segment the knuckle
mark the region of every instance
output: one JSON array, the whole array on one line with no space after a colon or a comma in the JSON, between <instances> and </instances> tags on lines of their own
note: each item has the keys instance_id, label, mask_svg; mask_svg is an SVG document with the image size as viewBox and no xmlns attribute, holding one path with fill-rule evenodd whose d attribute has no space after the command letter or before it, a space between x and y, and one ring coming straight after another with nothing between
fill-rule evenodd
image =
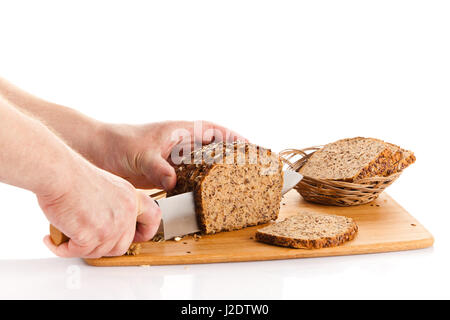
<instances>
[{"instance_id":1,"label":"knuckle","mask_svg":"<svg viewBox=\"0 0 450 320\"><path fill-rule=\"evenodd\" d=\"M125 202L125 207L127 212L129 213L133 213L133 214L137 212L138 208L137 207L137 199L134 195L134 197L127 197L124 202Z\"/></svg>"},{"instance_id":2,"label":"knuckle","mask_svg":"<svg viewBox=\"0 0 450 320\"><path fill-rule=\"evenodd\" d=\"M86 246L92 242L92 234L86 231L82 231L79 233L74 237L71 238L79 245L82 246Z\"/></svg>"},{"instance_id":3,"label":"knuckle","mask_svg":"<svg viewBox=\"0 0 450 320\"><path fill-rule=\"evenodd\" d=\"M123 194L125 195L121 200L120 198L121 203L121 207L124 212L128 215L129 214L134 214L137 212L138 208L138 200L137 198L134 190L131 191L133 192L128 192Z\"/></svg>"}]
</instances>

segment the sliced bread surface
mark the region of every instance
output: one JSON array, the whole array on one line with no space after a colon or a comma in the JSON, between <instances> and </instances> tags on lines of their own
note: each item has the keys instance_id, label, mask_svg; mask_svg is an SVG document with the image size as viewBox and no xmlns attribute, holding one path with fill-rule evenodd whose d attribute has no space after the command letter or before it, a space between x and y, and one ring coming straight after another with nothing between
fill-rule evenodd
<instances>
[{"instance_id":1,"label":"sliced bread surface","mask_svg":"<svg viewBox=\"0 0 450 320\"><path fill-rule=\"evenodd\" d=\"M343 139L326 145L321 149L314 153L299 172L306 176L318 179L336 180L353 182L365 178L379 176L387 176L402 170L416 160L412 152L402 149L394 144L386 143L382 140L371 138L356 137L356 138Z\"/></svg>"},{"instance_id":2,"label":"sliced bread surface","mask_svg":"<svg viewBox=\"0 0 450 320\"><path fill-rule=\"evenodd\" d=\"M261 229L257 230L256 237L258 241L281 246L306 249L314 249L337 246L354 238L358 230L356 223L350 218L342 216L304 212L287 218L283 221L277 222Z\"/></svg>"}]
</instances>

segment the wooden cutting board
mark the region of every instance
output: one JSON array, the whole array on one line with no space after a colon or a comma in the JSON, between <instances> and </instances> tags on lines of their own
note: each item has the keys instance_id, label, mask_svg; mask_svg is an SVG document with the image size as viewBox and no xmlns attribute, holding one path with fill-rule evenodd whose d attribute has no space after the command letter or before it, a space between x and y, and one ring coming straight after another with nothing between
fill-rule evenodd
<instances>
[{"instance_id":1,"label":"wooden cutting board","mask_svg":"<svg viewBox=\"0 0 450 320\"><path fill-rule=\"evenodd\" d=\"M292 190L283 197L279 218L281 219L305 211L311 211L348 216L354 219L358 225L359 231L355 239L339 247L309 250L280 247L258 242L254 239L255 231L263 226L258 226L230 232L224 232L213 235L203 236L197 240L190 236L184 236L181 241L150 242L142 243L141 254L134 256L125 256L85 260L89 265L100 266L163 265L250 261L302 258L349 255L421 249L432 246L434 241L433 236L412 216L389 196L385 193L372 203L360 206L350 207L336 207L317 205L306 202L296 191Z\"/></svg>"}]
</instances>

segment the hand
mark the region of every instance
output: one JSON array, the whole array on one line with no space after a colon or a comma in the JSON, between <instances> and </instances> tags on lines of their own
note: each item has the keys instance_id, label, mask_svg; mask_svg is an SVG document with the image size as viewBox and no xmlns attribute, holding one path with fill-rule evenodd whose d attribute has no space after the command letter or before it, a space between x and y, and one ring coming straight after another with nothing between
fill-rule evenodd
<instances>
[{"instance_id":1,"label":"hand","mask_svg":"<svg viewBox=\"0 0 450 320\"><path fill-rule=\"evenodd\" d=\"M116 256L123 255L128 249L132 241L137 242L147 241L153 237L159 227L161 215L159 208L150 197L137 190L129 183L121 178L95 167L86 161L80 159L67 178L70 182L65 190L59 194L49 195L38 195L39 204L50 222L70 238L69 242L55 246L49 236L45 237L44 242L57 256L66 257L98 258L104 256Z\"/></svg>"},{"instance_id":2,"label":"hand","mask_svg":"<svg viewBox=\"0 0 450 320\"><path fill-rule=\"evenodd\" d=\"M105 124L103 131L103 146L93 158L98 160L95 163L104 169L124 178L138 188L162 188L166 190L172 189L176 183L176 174L169 162L172 149L176 146L187 141L192 144L196 142L206 144L216 141L224 141L247 140L236 133L218 125L204 121L189 122L185 121L171 121L137 126L127 125L115 125Z\"/></svg>"},{"instance_id":3,"label":"hand","mask_svg":"<svg viewBox=\"0 0 450 320\"><path fill-rule=\"evenodd\" d=\"M207 144L213 141L227 140L225 141L246 140L234 132L215 124L204 121L189 122L185 121L166 122L135 126L129 125L114 125L101 123L67 107L48 102L33 96L0 78L0 97L4 96L11 104L40 119L60 135L75 150L101 168L129 180L135 187L144 188L151 188L158 187L168 190L174 187L176 180L175 172L167 161L173 147L180 143L179 139L172 134L177 131L182 131L191 138L191 143L195 140L199 143Z\"/></svg>"}]
</instances>

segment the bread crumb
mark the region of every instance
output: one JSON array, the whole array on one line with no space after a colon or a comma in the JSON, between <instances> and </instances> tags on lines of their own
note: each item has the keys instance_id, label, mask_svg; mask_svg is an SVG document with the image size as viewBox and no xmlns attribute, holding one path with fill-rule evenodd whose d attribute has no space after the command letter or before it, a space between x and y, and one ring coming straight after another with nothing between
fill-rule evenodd
<instances>
[{"instance_id":1,"label":"bread crumb","mask_svg":"<svg viewBox=\"0 0 450 320\"><path fill-rule=\"evenodd\" d=\"M200 238L202 238L202 236L198 234L194 234L193 236L195 241L199 241Z\"/></svg>"},{"instance_id":2,"label":"bread crumb","mask_svg":"<svg viewBox=\"0 0 450 320\"><path fill-rule=\"evenodd\" d=\"M139 254L141 250L141 244L139 243L132 243L129 248L125 254L126 255L132 255L134 256Z\"/></svg>"},{"instance_id":3,"label":"bread crumb","mask_svg":"<svg viewBox=\"0 0 450 320\"><path fill-rule=\"evenodd\" d=\"M178 241L177 242L181 240L183 238L179 237L175 237L174 240L174 241Z\"/></svg>"},{"instance_id":4,"label":"bread crumb","mask_svg":"<svg viewBox=\"0 0 450 320\"><path fill-rule=\"evenodd\" d=\"M152 239L153 242L160 242L165 241L164 239L164 235L161 233L157 233Z\"/></svg>"}]
</instances>

